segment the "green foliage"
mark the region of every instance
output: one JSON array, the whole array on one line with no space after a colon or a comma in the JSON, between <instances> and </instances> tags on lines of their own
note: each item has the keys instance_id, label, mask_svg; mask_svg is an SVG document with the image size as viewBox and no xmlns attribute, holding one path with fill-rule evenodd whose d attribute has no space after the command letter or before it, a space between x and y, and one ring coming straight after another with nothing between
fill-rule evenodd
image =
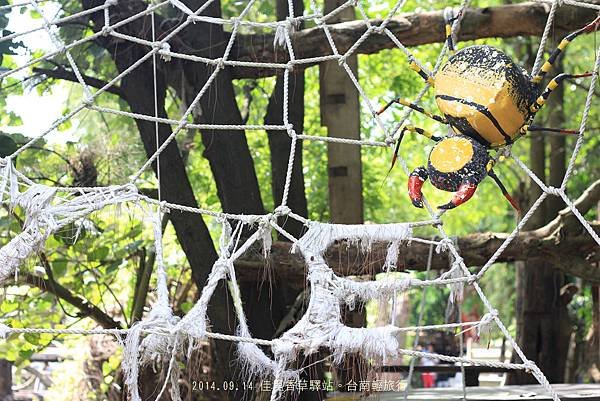
<instances>
[{"instance_id":1,"label":"green foliage","mask_svg":"<svg viewBox=\"0 0 600 401\"><path fill-rule=\"evenodd\" d=\"M15 152L18 148L16 143L14 139L9 135L4 134L0 134L0 157L5 157L10 155Z\"/></svg>"}]
</instances>

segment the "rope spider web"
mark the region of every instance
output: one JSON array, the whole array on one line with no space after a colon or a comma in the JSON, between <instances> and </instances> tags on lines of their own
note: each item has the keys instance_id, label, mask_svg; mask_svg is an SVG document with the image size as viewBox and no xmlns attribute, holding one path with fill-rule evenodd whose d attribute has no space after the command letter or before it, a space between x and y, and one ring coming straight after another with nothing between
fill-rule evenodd
<instances>
[{"instance_id":1,"label":"rope spider web","mask_svg":"<svg viewBox=\"0 0 600 401\"><path fill-rule=\"evenodd\" d=\"M117 22L111 22L111 8L118 5L118 0L107 0L104 4L61 18L47 19L37 0L0 6L3 10L27 5L42 15L43 26L2 37L0 43L39 30L44 30L54 45L54 50L0 74L0 80L38 63L64 54L83 91L84 98L71 110L10 155L0 160L0 194L2 203L21 207L26 215L24 230L0 250L0 282L5 282L16 272L23 261L44 247L45 240L59 229L109 205L132 203L139 207L153 227L157 258L157 299L147 317L133 328L120 330L102 329L92 330L37 328L14 328L0 324L0 334L5 338L14 333L93 334L102 333L125 337L123 367L131 400L139 401L138 374L141 365L168 361L167 377L157 399L169 388L172 399L181 400L177 384L180 366L176 361L190 352L195 340L213 338L237 342L240 359L248 374L262 377L273 376L281 382L299 377L299 372L287 368L301 351L308 355L322 347L331 349L335 363L351 352L359 352L373 361L382 362L403 355L411 356L411 372L416 357L437 359L450 362L525 370L531 373L555 401L559 399L540 369L524 355L480 287L479 281L548 196L559 196L600 246L600 239L564 191L585 138L585 131L600 62L597 51L578 136L562 185L557 188L549 187L506 147L504 152L542 189L542 193L501 246L476 274L469 272L456 246L443 229L443 214L435 212L424 199L429 220L388 224L342 225L311 221L296 214L287 205L297 140L335 142L358 146L393 147L399 129L413 112L409 108L390 130L377 115L374 106L346 61L371 34L386 35L408 58L415 58L386 25L404 6L407 0L398 0L378 26L372 25L361 1L348 0L327 14L312 0L309 14L295 16L291 0L287 19L282 21L264 22L248 21L247 16L259 0L248 0L238 17L228 19L211 17L202 14L216 0L209 0L194 12L179 0L156 1L146 9ZM159 189L158 200L139 193L136 182L155 161L160 182L160 155L181 131L186 129L239 130L276 130L292 139L282 202L272 212L262 215L233 214L170 203L163 200ZM127 183L108 187L51 187L34 182L14 166L12 160L83 109L153 122L156 130L156 150ZM270 340L253 338L247 324L233 263L256 243L261 242L266 252L270 247L274 231L294 242L293 250L302 254L307 264L311 291L307 311L297 324L278 338ZM289 75L294 66L336 60L348 75L374 119L383 140L358 140L318 136L296 132L289 120ZM216 217L222 226L218 258L196 305L182 318L174 316L170 307L162 248L161 215L171 209ZM189 123L188 119L217 76L226 67L271 68L283 71L284 82L283 125L226 125ZM340 307L388 297L410 289L449 286L456 292L470 285L483 303L487 312L479 321L424 326L398 327L393 324L372 328L349 328L342 323ZM451 260L451 269L435 279L393 278L363 282L337 276L322 257L329 245L340 239L359 244L367 252L375 241L389 243L386 266L390 272L397 261L399 244L403 241L420 241L430 244L430 262L434 250L447 253ZM483 329L491 325L497 326L519 356L521 363L487 362L402 348L397 336L402 332L441 329L472 328ZM156 88L156 57L169 61L176 58L213 66L212 73L178 120L158 117ZM87 84L70 52L74 48L102 36L109 36L147 47L144 55L96 91ZM154 114L141 114L96 105L98 97L142 64L151 61L153 66ZM231 34L221 57L209 58L172 51L168 41L194 21L231 27ZM229 59L240 27L267 29L275 31L275 46L286 48L289 60L284 63L249 62ZM221 280L227 280L238 321L236 336L212 332L208 329L207 310L214 290ZM323 31L331 50L331 55L302 59L295 56L292 36L299 21L312 21ZM366 30L346 52L340 53L331 33L329 20L348 7L356 7ZM104 12L104 27L99 31L65 45L55 31L60 24L96 12ZM155 33L154 13L167 6L173 6L186 16L169 34L158 40ZM600 6L573 0L554 0L551 6L532 73L539 71L547 41L557 9L565 4L600 10ZM120 27L149 15L152 22L152 41L118 32ZM300 238L295 238L276 223L279 216L287 216L304 224L308 231ZM437 229L441 240L426 240L413 236L412 229L430 225ZM159 141L158 124L168 124L175 127L166 140ZM441 66L447 49L444 44L432 72ZM430 88L426 83L413 101L418 104ZM250 226L257 228L249 238L242 238L243 228ZM272 389L271 401L282 396L283 387ZM409 171L404 160L399 156L399 162L407 176ZM460 26L459 18L452 26L454 35ZM459 9L467 8L470 0L464 0ZM272 358L264 349L270 349Z\"/></svg>"}]
</instances>

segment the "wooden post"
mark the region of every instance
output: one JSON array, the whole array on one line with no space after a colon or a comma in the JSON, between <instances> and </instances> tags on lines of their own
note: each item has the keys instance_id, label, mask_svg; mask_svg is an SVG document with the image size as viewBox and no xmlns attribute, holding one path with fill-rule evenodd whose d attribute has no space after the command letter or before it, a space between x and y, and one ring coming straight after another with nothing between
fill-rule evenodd
<instances>
[{"instance_id":1,"label":"wooden post","mask_svg":"<svg viewBox=\"0 0 600 401\"><path fill-rule=\"evenodd\" d=\"M363 222L361 146L332 143L328 143L328 160L329 204L331 221L335 223L358 224ZM360 139L360 110L359 95L345 68L336 61L331 61L320 64L320 98L321 124L328 128L328 136L340 138ZM366 371L366 361L357 354L349 355L343 364L334 370L334 380L342 386L352 380L357 383L363 376ZM350 311L346 309L344 315L344 323L351 327L363 327L367 324L365 311ZM355 20L355 12L353 7L349 7L327 22L332 23ZM343 4L343 0L325 0L325 14ZM358 65L357 56L349 56L346 61L355 77L357 77Z\"/></svg>"},{"instance_id":2,"label":"wooden post","mask_svg":"<svg viewBox=\"0 0 600 401\"><path fill-rule=\"evenodd\" d=\"M12 363L9 361L4 359L0 359L0 401L13 401L12 384Z\"/></svg>"},{"instance_id":3,"label":"wooden post","mask_svg":"<svg viewBox=\"0 0 600 401\"><path fill-rule=\"evenodd\" d=\"M328 143L329 202L331 219L334 223L363 223L362 179L361 150L359 146L333 143ZM331 61L320 64L320 83L321 125L328 127L328 136L341 138L360 139L360 115L359 94L343 66L339 65L337 61ZM327 20L330 24L356 19L354 8L350 7L339 13L334 19ZM325 14L343 4L343 0L325 0ZM347 63L356 77L358 63L356 55L347 58Z\"/></svg>"}]
</instances>

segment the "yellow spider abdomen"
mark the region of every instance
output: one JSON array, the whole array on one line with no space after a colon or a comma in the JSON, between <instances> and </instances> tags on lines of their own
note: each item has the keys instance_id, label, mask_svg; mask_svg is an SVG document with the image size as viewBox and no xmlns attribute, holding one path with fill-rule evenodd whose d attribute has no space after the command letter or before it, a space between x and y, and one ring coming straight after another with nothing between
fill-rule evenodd
<instances>
[{"instance_id":1,"label":"yellow spider abdomen","mask_svg":"<svg viewBox=\"0 0 600 401\"><path fill-rule=\"evenodd\" d=\"M435 77L436 103L446 118L453 122L453 128L463 134L468 135L490 147L502 146L515 140L519 134L519 129L525 122L529 114L528 106L530 102L530 84L526 75L513 64L509 57L499 51L488 46L472 46L457 53L442 67Z\"/></svg>"}]
</instances>

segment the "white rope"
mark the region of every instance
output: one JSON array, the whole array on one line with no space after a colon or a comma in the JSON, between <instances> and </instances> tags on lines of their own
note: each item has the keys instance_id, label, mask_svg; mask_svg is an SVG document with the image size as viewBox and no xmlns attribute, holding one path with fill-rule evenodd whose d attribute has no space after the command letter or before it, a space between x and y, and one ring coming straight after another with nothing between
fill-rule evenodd
<instances>
[{"instance_id":1,"label":"white rope","mask_svg":"<svg viewBox=\"0 0 600 401\"><path fill-rule=\"evenodd\" d=\"M550 11L548 15L546 23L543 34L540 41L533 68L532 66L531 77L535 76L539 72L544 56L544 52L546 43L553 25L555 14L559 4L563 0L553 0Z\"/></svg>"},{"instance_id":2,"label":"white rope","mask_svg":"<svg viewBox=\"0 0 600 401\"><path fill-rule=\"evenodd\" d=\"M101 5L85 10L78 12L68 16L48 21L44 24L42 26L14 33L0 37L0 43L20 37L25 36L38 31L45 29L50 26L58 26L70 21L79 19L80 18L93 13L104 10L108 10L109 5L105 4ZM20 4L27 5L34 4L30 1L28 1ZM0 10L2 10L6 6L0 6ZM43 1L37 1L36 4L37 5Z\"/></svg>"},{"instance_id":3,"label":"white rope","mask_svg":"<svg viewBox=\"0 0 600 401\"><path fill-rule=\"evenodd\" d=\"M419 308L419 313L417 321L417 329L415 333L412 350L416 350L419 344L421 327L422 327L422 321L424 313L426 300L426 292L428 287L423 287ZM413 356L410 361L408 374L406 386L404 390L403 399L406 401L411 387L412 378L416 361L416 358ZM434 246L430 244L426 270L425 275L426 280L428 280L432 262Z\"/></svg>"},{"instance_id":4,"label":"white rope","mask_svg":"<svg viewBox=\"0 0 600 401\"><path fill-rule=\"evenodd\" d=\"M224 66L223 61L227 60L230 53L237 34L239 25L238 23L250 10L253 4L257 0L250 0L236 20L230 37L223 55L215 69L196 96L189 105L187 109L183 114L178 125L169 136L154 153L132 177L131 183L137 181L146 168L153 163L156 158L161 154L183 128L185 121L195 108L204 94L208 89L216 77L219 72ZM207 6L215 0L209 0L201 6L197 12L207 7ZM160 41L161 44L166 42L166 38L173 37L173 32L178 31L175 29L164 39ZM154 49L152 52L158 51ZM186 22L190 21L189 18Z\"/></svg>"},{"instance_id":5,"label":"white rope","mask_svg":"<svg viewBox=\"0 0 600 401\"><path fill-rule=\"evenodd\" d=\"M49 60L66 51L74 48L80 45L97 39L105 33L101 31L73 42L56 51L50 52L42 56L33 59L12 69L10 69L0 74L0 80L19 71L44 61ZM159 3L152 7L123 20L110 27L110 29L115 29L142 17L159 8L164 5L169 3L169 0L162 1L164 2Z\"/></svg>"},{"instance_id":6,"label":"white rope","mask_svg":"<svg viewBox=\"0 0 600 401\"><path fill-rule=\"evenodd\" d=\"M27 216L24 230L0 250L0 282L10 276L26 258L42 246L45 238L59 228L76 221L105 206L130 202L158 208L151 216L157 255L157 301L147 321L125 330L95 329L91 330L73 329L10 328L0 323L0 336L6 338L14 333L92 334L127 335L124 363L128 383L137 389L137 370L139 364L154 358L168 358L168 370L161 394L171 385L171 397L176 401L179 396L174 385L179 374L179 366L176 361L185 340L211 338L239 342L238 352L250 374L274 374L277 378L293 377L299 373L285 368L301 349L308 354L322 346L332 348L336 362L349 352L361 352L368 357L381 360L400 355L415 357L431 357L448 362L529 370L555 401L557 396L539 368L526 358L499 318L497 313L483 293L478 281L505 250L548 195L561 197L577 218L600 245L600 239L566 194L565 189L582 146L600 61L597 56L574 151L569 161L562 185L558 188L549 187L515 156L511 155L517 165L544 191L516 227L477 274L469 272L455 245L446 234L442 225L442 214L434 212L425 199L429 220L401 224L337 225L315 222L297 215L287 205L298 140L341 143L353 146L393 147L395 135L413 111L409 108L391 130L387 129L346 61L372 34L385 34L407 57L425 70L423 66L386 26L407 1L397 0L379 26L372 25L362 3L350 0L326 14L319 10L314 0L309 1L312 13L294 17L292 3L288 0L289 16L282 21L256 22L243 20L256 0L249 0L238 17L227 19L200 15L215 0L210 0L194 12L178 0L169 0L155 4L115 24L111 23L110 12L116 1L108 0L100 6L61 18L48 20L38 5L43 0L31 0L0 7L4 9L29 5L42 14L43 25L0 38L1 42L45 29L57 49L0 74L0 79L63 53L84 92L84 100L0 163L0 194L2 202L23 207ZM241 130L276 130L290 135L291 143L282 201L272 212L259 215L233 214L165 202L162 197L160 155L182 129ZM37 141L83 110L87 109L155 123L156 150L132 178L131 184L156 160L159 188L158 201L140 194L133 185L90 188L45 187L37 185L13 167L13 159ZM246 323L233 262L259 240L266 251L270 247L272 229L291 240L307 261L312 292L308 312L302 320L278 340L253 339ZM346 72L383 134L383 141L323 137L295 132L289 121L289 74L293 67L335 59ZM223 225L220 258L214 265L198 302L182 320L176 320L170 311L167 279L162 252L161 212L171 209L217 217ZM417 327L348 328L340 322L339 307L391 295L411 288L428 287L449 285L456 295L464 285L472 285L487 310L480 321L421 326L422 306ZM284 83L283 125L255 125L193 124L186 121L224 66L283 69ZM412 240L430 245L427 271L431 268L432 251L447 252L454 262L450 271L436 279L406 279L358 282L336 276L321 256L334 240L360 245L367 252L375 241L388 243L385 269L390 270L396 266L400 240ZM492 323L500 329L523 362L519 364L492 362L475 362L466 358L424 353L399 348L396 334L405 331L419 331L438 329L452 330L463 327L481 332L490 328ZM148 52L97 91L92 94L69 51L102 35L148 47ZM180 119L161 118L158 112L156 54L167 60L175 58L214 66L214 70ZM154 116L113 109L93 104L95 99L152 57L153 64ZM195 22L232 26L231 34L222 57L214 59L171 51L168 41L188 25ZM278 43L284 44L290 60L284 63L269 63L228 60L240 28L274 29ZM206 314L208 305L218 282L229 279L229 286L238 320L237 335L209 332ZM292 33L301 21L312 21L323 31L332 55L298 59L292 45ZM330 31L328 22L353 5L357 7L366 30L343 55L339 53ZM101 31L65 45L52 29L56 26L94 12L104 12L104 25ZM156 40L154 12L167 3L188 16L161 40ZM576 0L553 0L538 50L532 74L539 69L557 8L562 4L599 9L598 5ZM145 16L151 16L152 41L116 31L119 27ZM276 223L279 216L292 217L309 227L307 233L297 240ZM437 229L442 239L435 241L412 237L412 228L428 225ZM175 126L170 136L160 143L158 123ZM240 245L243 225L258 225L258 230ZM441 66L447 49L445 43L431 73L435 74ZM271 346L275 359L268 358L258 346ZM430 87L426 83L413 102L419 103ZM452 35L456 35L462 13L452 26ZM399 157L399 163L408 176L409 171L404 160ZM227 220L238 221L232 233ZM280 394L274 390L270 399L275 400ZM470 3L466 0L461 5L462 12ZM19 185L29 189L19 193ZM57 196L57 192L66 193L65 198ZM132 394L132 399L139 400L139 394Z\"/></svg>"}]
</instances>

